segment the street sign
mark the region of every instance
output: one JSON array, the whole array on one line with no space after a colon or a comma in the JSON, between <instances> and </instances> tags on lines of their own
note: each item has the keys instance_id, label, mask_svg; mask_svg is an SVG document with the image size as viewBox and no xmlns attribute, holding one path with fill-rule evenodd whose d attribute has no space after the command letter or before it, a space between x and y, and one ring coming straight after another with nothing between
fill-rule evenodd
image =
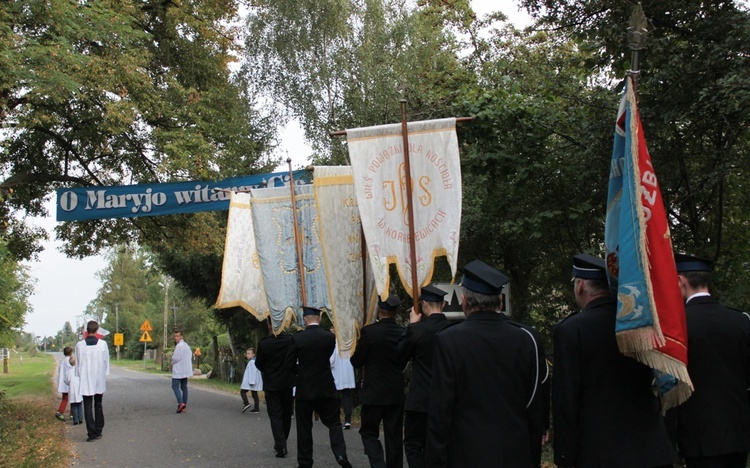
<instances>
[{"instance_id":1,"label":"street sign","mask_svg":"<svg viewBox=\"0 0 750 468\"><path fill-rule=\"evenodd\" d=\"M147 332L151 331L153 330L148 320L147 321L146 319L140 327L140 331ZM147 341L151 341L150 339Z\"/></svg>"},{"instance_id":2,"label":"street sign","mask_svg":"<svg viewBox=\"0 0 750 468\"><path fill-rule=\"evenodd\" d=\"M120 333L115 333L114 336L114 345L117 346L122 346L124 343L124 334Z\"/></svg>"},{"instance_id":3,"label":"street sign","mask_svg":"<svg viewBox=\"0 0 750 468\"><path fill-rule=\"evenodd\" d=\"M142 342L152 342L152 340L148 332L149 331L144 331L139 341Z\"/></svg>"}]
</instances>

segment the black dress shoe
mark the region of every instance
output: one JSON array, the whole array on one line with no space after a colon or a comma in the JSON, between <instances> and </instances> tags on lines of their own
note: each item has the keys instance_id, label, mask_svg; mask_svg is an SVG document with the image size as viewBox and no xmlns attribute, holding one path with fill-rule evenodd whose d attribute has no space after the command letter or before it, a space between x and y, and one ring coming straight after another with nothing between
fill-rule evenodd
<instances>
[{"instance_id":1,"label":"black dress shoe","mask_svg":"<svg viewBox=\"0 0 750 468\"><path fill-rule=\"evenodd\" d=\"M342 456L337 458L337 462L341 467L346 468L352 468L352 466L350 462L344 457Z\"/></svg>"},{"instance_id":2,"label":"black dress shoe","mask_svg":"<svg viewBox=\"0 0 750 468\"><path fill-rule=\"evenodd\" d=\"M94 436L90 436L87 438L87 442L91 442L96 440L101 439L102 435L98 435Z\"/></svg>"},{"instance_id":3,"label":"black dress shoe","mask_svg":"<svg viewBox=\"0 0 750 468\"><path fill-rule=\"evenodd\" d=\"M276 450L276 457L279 458L284 458L288 453L287 449Z\"/></svg>"}]
</instances>

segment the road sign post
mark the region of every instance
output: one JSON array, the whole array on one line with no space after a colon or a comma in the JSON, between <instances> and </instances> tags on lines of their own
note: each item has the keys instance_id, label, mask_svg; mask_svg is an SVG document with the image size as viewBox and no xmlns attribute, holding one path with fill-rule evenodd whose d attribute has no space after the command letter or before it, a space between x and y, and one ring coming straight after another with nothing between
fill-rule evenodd
<instances>
[{"instance_id":1,"label":"road sign post","mask_svg":"<svg viewBox=\"0 0 750 468\"><path fill-rule=\"evenodd\" d=\"M146 367L146 357L147 343L152 341L152 340L148 332L153 330L148 320L145 320L140 327L140 329L143 333L139 341L144 343L144 370Z\"/></svg>"}]
</instances>

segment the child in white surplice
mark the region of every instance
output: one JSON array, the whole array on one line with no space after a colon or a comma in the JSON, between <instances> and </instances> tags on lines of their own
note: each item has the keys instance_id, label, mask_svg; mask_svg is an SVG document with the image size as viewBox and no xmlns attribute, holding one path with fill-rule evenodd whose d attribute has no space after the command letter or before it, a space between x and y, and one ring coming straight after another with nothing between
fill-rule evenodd
<instances>
[{"instance_id":1,"label":"child in white surplice","mask_svg":"<svg viewBox=\"0 0 750 468\"><path fill-rule=\"evenodd\" d=\"M255 413L259 412L259 400L258 391L262 390L262 378L261 374L257 369L255 365L255 357L254 348L248 348L246 352L246 357L248 361L246 367L241 385L241 397L243 401L243 413L251 408L247 395L248 391L250 391L253 399L254 405L250 412Z\"/></svg>"}]
</instances>

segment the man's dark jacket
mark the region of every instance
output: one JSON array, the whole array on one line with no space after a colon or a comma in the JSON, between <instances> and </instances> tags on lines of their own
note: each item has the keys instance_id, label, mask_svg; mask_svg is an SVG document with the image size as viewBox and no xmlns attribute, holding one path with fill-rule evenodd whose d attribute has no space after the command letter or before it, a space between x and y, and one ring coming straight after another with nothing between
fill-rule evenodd
<instances>
[{"instance_id":1,"label":"man's dark jacket","mask_svg":"<svg viewBox=\"0 0 750 468\"><path fill-rule=\"evenodd\" d=\"M276 391L289 389L294 387L294 374L290 372L286 365L286 359L292 345L292 336L285 333L275 336L269 336L263 339L259 342L255 364L257 369L261 371L263 379L263 388L267 391Z\"/></svg>"},{"instance_id":2,"label":"man's dark jacket","mask_svg":"<svg viewBox=\"0 0 750 468\"><path fill-rule=\"evenodd\" d=\"M397 324L393 318L384 318L379 321L363 328L354 353L351 357L350 362L356 368L364 367L364 375L360 395L361 403L367 405L399 405L404 403L404 384L403 371L405 363L398 358L397 349L400 338L404 330Z\"/></svg>"},{"instance_id":3,"label":"man's dark jacket","mask_svg":"<svg viewBox=\"0 0 750 468\"><path fill-rule=\"evenodd\" d=\"M425 317L421 321L408 325L398 346L398 355L401 362L412 361L411 378L404 407L408 411L424 412L428 411L431 380L432 376L433 344L435 334L451 324L443 313L434 313Z\"/></svg>"},{"instance_id":4,"label":"man's dark jacket","mask_svg":"<svg viewBox=\"0 0 750 468\"><path fill-rule=\"evenodd\" d=\"M682 454L687 457L710 457L750 450L750 407L747 390L750 386L750 318L745 314L723 306L710 296L698 296L689 300L686 305L686 315L688 334L688 371L694 387L694 392L686 402L667 412L668 420L675 420L677 427L677 440Z\"/></svg>"},{"instance_id":5,"label":"man's dark jacket","mask_svg":"<svg viewBox=\"0 0 750 468\"><path fill-rule=\"evenodd\" d=\"M287 358L287 367L297 374L295 397L298 400L313 400L322 398L335 397L337 393L329 361L335 347L335 335L318 325L309 325L306 329L292 336L292 346Z\"/></svg>"}]
</instances>

